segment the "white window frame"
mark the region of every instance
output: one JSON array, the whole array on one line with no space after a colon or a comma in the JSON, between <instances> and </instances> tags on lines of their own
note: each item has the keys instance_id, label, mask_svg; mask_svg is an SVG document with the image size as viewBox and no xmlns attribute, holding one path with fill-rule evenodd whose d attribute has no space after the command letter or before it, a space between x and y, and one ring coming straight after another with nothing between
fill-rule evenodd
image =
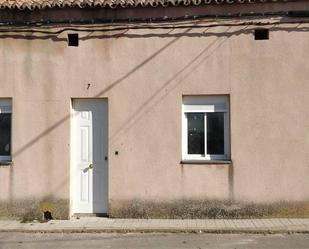
<instances>
[{"instance_id":1,"label":"white window frame","mask_svg":"<svg viewBox=\"0 0 309 249\"><path fill-rule=\"evenodd\" d=\"M12 100L10 99L0 99L0 113L8 113L12 114ZM3 161L11 161L12 159L12 155L0 155L0 162ZM12 154L12 141L11 141L10 146L11 146L10 150ZM11 135L10 133L11 140L12 140L12 128L11 130ZM12 124L12 119L11 121L11 126Z\"/></svg>"},{"instance_id":2,"label":"white window frame","mask_svg":"<svg viewBox=\"0 0 309 249\"><path fill-rule=\"evenodd\" d=\"M183 96L182 113L182 158L184 161L187 160L207 161L212 160L230 160L230 142L229 136L230 128L229 101L228 96ZM212 154L207 154L207 113L219 113L224 113L224 154L218 154L220 155ZM204 113L204 124L205 154L188 154L188 130L187 123L188 125L187 114L190 113Z\"/></svg>"}]
</instances>

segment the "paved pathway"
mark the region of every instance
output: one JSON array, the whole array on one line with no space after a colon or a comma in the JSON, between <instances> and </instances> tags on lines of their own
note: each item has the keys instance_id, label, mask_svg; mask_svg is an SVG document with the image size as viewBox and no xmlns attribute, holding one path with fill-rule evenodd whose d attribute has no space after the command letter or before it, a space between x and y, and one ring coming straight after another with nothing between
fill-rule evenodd
<instances>
[{"instance_id":1,"label":"paved pathway","mask_svg":"<svg viewBox=\"0 0 309 249\"><path fill-rule=\"evenodd\" d=\"M7 220L0 220L0 232L85 232L186 232L231 233L309 233L309 219L224 219L194 219L190 220L170 219L113 219L109 218L85 217L85 218L66 220L53 220L46 223L20 223L19 221Z\"/></svg>"}]
</instances>

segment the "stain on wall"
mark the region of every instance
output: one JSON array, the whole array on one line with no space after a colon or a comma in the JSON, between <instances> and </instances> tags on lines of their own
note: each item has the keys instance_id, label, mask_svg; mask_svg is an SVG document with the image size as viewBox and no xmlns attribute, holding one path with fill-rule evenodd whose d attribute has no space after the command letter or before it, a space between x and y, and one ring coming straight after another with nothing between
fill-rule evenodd
<instances>
[{"instance_id":1,"label":"stain on wall","mask_svg":"<svg viewBox=\"0 0 309 249\"><path fill-rule=\"evenodd\" d=\"M69 219L69 200L63 199L45 198L43 199L33 199L15 200L11 202L3 202L5 201L0 202L0 219L18 219L22 222L29 222L35 220L42 221L44 218L44 212L50 212L53 219Z\"/></svg>"},{"instance_id":2,"label":"stain on wall","mask_svg":"<svg viewBox=\"0 0 309 249\"><path fill-rule=\"evenodd\" d=\"M279 202L271 204L265 204L245 203L228 201L212 200L178 200L165 202L161 202L137 200L133 200L129 201L110 201L110 217L117 218L163 218L183 219L214 218L218 219L223 218L283 218L287 217L294 218L309 218L309 202L301 202L295 203L283 202Z\"/></svg>"}]
</instances>

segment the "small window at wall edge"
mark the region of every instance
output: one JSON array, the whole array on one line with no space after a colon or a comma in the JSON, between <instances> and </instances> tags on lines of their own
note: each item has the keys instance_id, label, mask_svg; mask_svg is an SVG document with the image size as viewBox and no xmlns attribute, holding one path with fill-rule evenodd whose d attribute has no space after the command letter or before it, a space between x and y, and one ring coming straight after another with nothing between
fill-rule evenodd
<instances>
[{"instance_id":1,"label":"small window at wall edge","mask_svg":"<svg viewBox=\"0 0 309 249\"><path fill-rule=\"evenodd\" d=\"M182 161L226 161L230 160L230 124L229 95L205 95L201 96L187 95L182 98Z\"/></svg>"},{"instance_id":2,"label":"small window at wall edge","mask_svg":"<svg viewBox=\"0 0 309 249\"><path fill-rule=\"evenodd\" d=\"M10 98L0 98L0 164L6 163L7 162L11 162L12 159L11 154L11 150L12 130L12 99Z\"/></svg>"}]
</instances>

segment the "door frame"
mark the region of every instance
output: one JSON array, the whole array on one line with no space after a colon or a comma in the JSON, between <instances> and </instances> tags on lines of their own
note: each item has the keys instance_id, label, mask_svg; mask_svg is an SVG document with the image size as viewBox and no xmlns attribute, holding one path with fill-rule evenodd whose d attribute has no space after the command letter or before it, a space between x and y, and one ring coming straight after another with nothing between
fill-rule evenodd
<instances>
[{"instance_id":1,"label":"door frame","mask_svg":"<svg viewBox=\"0 0 309 249\"><path fill-rule=\"evenodd\" d=\"M74 128L73 130L74 114L75 116L73 102L77 100L85 100L96 101L96 100L100 101L105 100L107 105L107 114L106 112L107 120L107 154L109 159L109 104L108 97L100 98L76 97L72 97L70 100L70 124L69 126L70 130L69 134L70 134L69 144L70 150L70 173L69 171L70 177L69 175L70 183L70 190L69 217L73 217L75 215L82 216L83 214L78 214L74 213L74 208L75 180L75 176L74 178L75 172L75 167L73 155L74 147L73 138ZM107 197L106 195L107 202L109 201L109 160L107 162ZM107 213L102 214L100 213L84 214L86 216L108 216L109 211L109 207L108 203L107 204Z\"/></svg>"}]
</instances>

